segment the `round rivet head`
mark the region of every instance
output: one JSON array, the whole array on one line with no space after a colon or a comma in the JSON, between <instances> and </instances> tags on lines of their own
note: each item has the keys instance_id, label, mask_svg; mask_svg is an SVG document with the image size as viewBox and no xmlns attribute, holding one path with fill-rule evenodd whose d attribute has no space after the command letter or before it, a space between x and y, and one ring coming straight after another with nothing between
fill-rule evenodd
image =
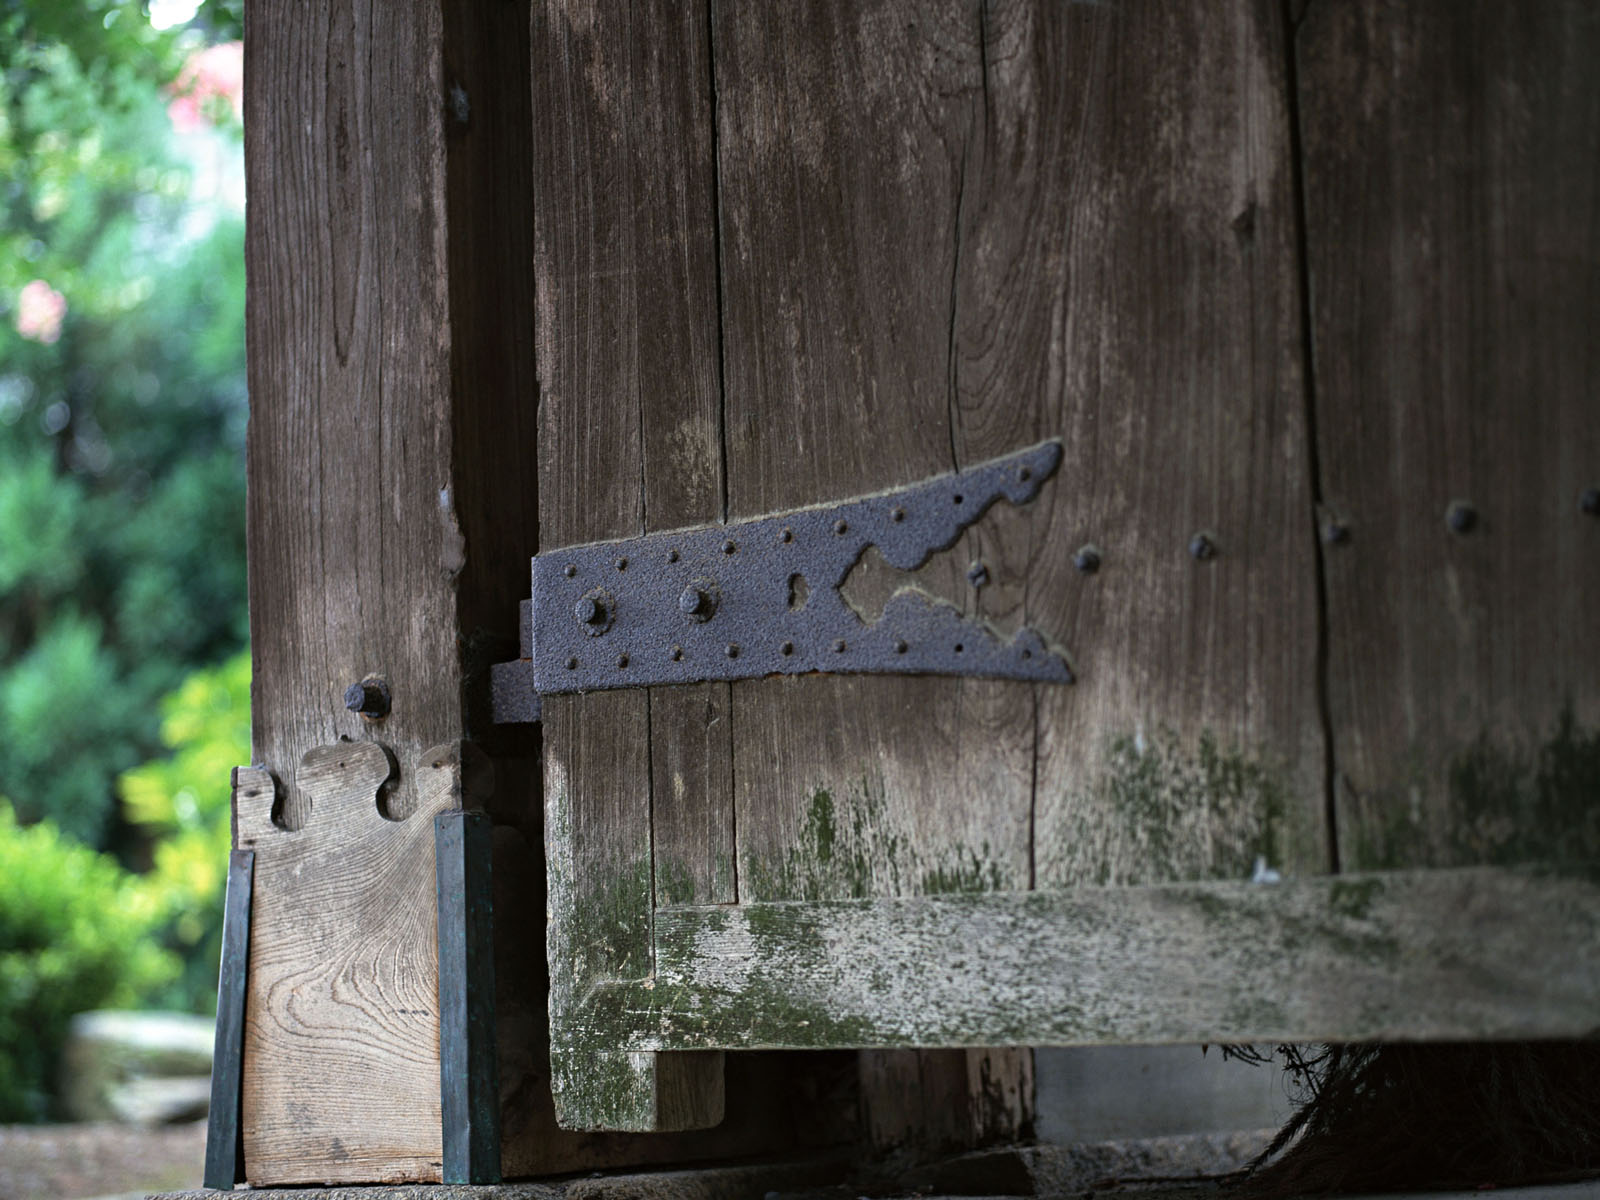
<instances>
[{"instance_id":1,"label":"round rivet head","mask_svg":"<svg viewBox=\"0 0 1600 1200\"><path fill-rule=\"evenodd\" d=\"M670 657L673 661L681 661L683 654L682 646L674 646L671 648Z\"/></svg>"},{"instance_id":2,"label":"round rivet head","mask_svg":"<svg viewBox=\"0 0 1600 1200\"><path fill-rule=\"evenodd\" d=\"M1102 563L1101 555L1097 548L1091 544L1086 544L1078 549L1074 554L1072 560L1075 569L1084 574L1092 574L1098 571Z\"/></svg>"},{"instance_id":3,"label":"round rivet head","mask_svg":"<svg viewBox=\"0 0 1600 1200\"><path fill-rule=\"evenodd\" d=\"M575 577L577 570L576 566L573 564L567 564L563 569L563 575L569 579Z\"/></svg>"},{"instance_id":4,"label":"round rivet head","mask_svg":"<svg viewBox=\"0 0 1600 1200\"><path fill-rule=\"evenodd\" d=\"M1210 536L1205 533L1197 533L1191 539L1188 546L1189 554L1198 561L1208 561L1216 557L1218 551L1216 545Z\"/></svg>"},{"instance_id":5,"label":"round rivet head","mask_svg":"<svg viewBox=\"0 0 1600 1200\"><path fill-rule=\"evenodd\" d=\"M346 708L370 720L383 719L390 711L391 698L388 687L383 681L376 678L370 678L351 684L344 692L343 700Z\"/></svg>"},{"instance_id":6,"label":"round rivet head","mask_svg":"<svg viewBox=\"0 0 1600 1200\"><path fill-rule=\"evenodd\" d=\"M785 656L789 656L793 654L794 648L793 643L786 641L780 645L780 653Z\"/></svg>"},{"instance_id":7,"label":"round rivet head","mask_svg":"<svg viewBox=\"0 0 1600 1200\"><path fill-rule=\"evenodd\" d=\"M1600 517L1600 487L1591 487L1584 490L1579 496L1579 507L1581 512L1587 515Z\"/></svg>"},{"instance_id":8,"label":"round rivet head","mask_svg":"<svg viewBox=\"0 0 1600 1200\"><path fill-rule=\"evenodd\" d=\"M578 659L575 657L570 657L565 661L565 666L568 671L575 670L578 666Z\"/></svg>"},{"instance_id":9,"label":"round rivet head","mask_svg":"<svg viewBox=\"0 0 1600 1200\"><path fill-rule=\"evenodd\" d=\"M1446 524L1451 531L1460 534L1469 533L1478 525L1479 515L1477 511L1469 502L1458 500L1452 502L1446 510Z\"/></svg>"},{"instance_id":10,"label":"round rivet head","mask_svg":"<svg viewBox=\"0 0 1600 1200\"><path fill-rule=\"evenodd\" d=\"M842 639L837 639L832 643L832 647L835 652L843 652L846 648L846 642Z\"/></svg>"},{"instance_id":11,"label":"round rivet head","mask_svg":"<svg viewBox=\"0 0 1600 1200\"><path fill-rule=\"evenodd\" d=\"M741 651L738 645L729 643L725 649L726 656L730 659L736 659Z\"/></svg>"},{"instance_id":12,"label":"round rivet head","mask_svg":"<svg viewBox=\"0 0 1600 1200\"><path fill-rule=\"evenodd\" d=\"M834 524L833 528L835 533L841 536L848 532L849 527L848 522L843 519L839 519Z\"/></svg>"},{"instance_id":13,"label":"round rivet head","mask_svg":"<svg viewBox=\"0 0 1600 1200\"><path fill-rule=\"evenodd\" d=\"M603 635L611 628L614 616L614 601L608 591L596 588L586 593L575 602L573 609L574 618L587 635L593 637Z\"/></svg>"},{"instance_id":14,"label":"round rivet head","mask_svg":"<svg viewBox=\"0 0 1600 1200\"><path fill-rule=\"evenodd\" d=\"M990 577L987 566L982 561L975 561L970 564L966 574L968 580L973 588L982 588L988 584Z\"/></svg>"},{"instance_id":15,"label":"round rivet head","mask_svg":"<svg viewBox=\"0 0 1600 1200\"><path fill-rule=\"evenodd\" d=\"M784 527L779 534L779 540L783 543L788 543L792 542L793 538L792 530L788 527Z\"/></svg>"},{"instance_id":16,"label":"round rivet head","mask_svg":"<svg viewBox=\"0 0 1600 1200\"><path fill-rule=\"evenodd\" d=\"M905 654L908 649L908 644L903 640L896 640L894 644L894 649L897 654Z\"/></svg>"},{"instance_id":17,"label":"round rivet head","mask_svg":"<svg viewBox=\"0 0 1600 1200\"><path fill-rule=\"evenodd\" d=\"M619 572L625 570L628 565L628 559L625 557L619 557L615 563L616 568Z\"/></svg>"},{"instance_id":18,"label":"round rivet head","mask_svg":"<svg viewBox=\"0 0 1600 1200\"><path fill-rule=\"evenodd\" d=\"M679 559L679 553L675 548L668 551L666 558L668 563L676 563Z\"/></svg>"},{"instance_id":19,"label":"round rivet head","mask_svg":"<svg viewBox=\"0 0 1600 1200\"><path fill-rule=\"evenodd\" d=\"M616 664L619 669L626 668L629 663L629 656L625 653L617 655Z\"/></svg>"},{"instance_id":20,"label":"round rivet head","mask_svg":"<svg viewBox=\"0 0 1600 1200\"><path fill-rule=\"evenodd\" d=\"M890 515L892 521L898 523L903 522L906 515L904 508L900 507L896 507L891 510Z\"/></svg>"},{"instance_id":21,"label":"round rivet head","mask_svg":"<svg viewBox=\"0 0 1600 1200\"><path fill-rule=\"evenodd\" d=\"M736 543L732 540L726 540L723 544L722 548L724 553L728 555L734 554L737 549Z\"/></svg>"}]
</instances>

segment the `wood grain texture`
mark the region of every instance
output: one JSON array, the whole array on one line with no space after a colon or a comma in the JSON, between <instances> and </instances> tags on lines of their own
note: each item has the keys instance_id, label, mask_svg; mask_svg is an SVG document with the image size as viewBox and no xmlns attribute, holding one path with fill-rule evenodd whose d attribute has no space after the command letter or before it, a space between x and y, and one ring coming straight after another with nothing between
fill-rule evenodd
<instances>
[{"instance_id":1,"label":"wood grain texture","mask_svg":"<svg viewBox=\"0 0 1600 1200\"><path fill-rule=\"evenodd\" d=\"M725 351L729 516L744 517L882 490L993 458L1033 441L995 413L991 388L962 350L977 321L966 253L968 187L982 170L987 75L979 4L723 6L715 14ZM1033 699L1027 686L977 680L804 677L733 685L740 901L894 895L1028 886ZM920 1129L927 1147L970 1145L1027 1125L1024 1111L991 1117L977 1074L1008 1075L1028 1099L1026 1053L1003 1052L975 1075L967 1054L864 1054L861 1103L868 1133L883 1148ZM999 625L1015 624L1021 610L1028 544L1012 514L995 512L919 578L918 584ZM977 591L964 570L977 559L989 565L990 583Z\"/></svg>"},{"instance_id":2,"label":"wood grain texture","mask_svg":"<svg viewBox=\"0 0 1600 1200\"><path fill-rule=\"evenodd\" d=\"M1600 319L1600 101L1591 79L1600 44L1600 12L1572 0L1517 7L1435 1L1310 6L1297 36L1316 381L1317 436L1327 517L1348 525L1349 541L1327 549L1330 708L1335 731L1341 859L1359 868L1600 858L1600 620L1600 520L1579 511L1579 493L1600 484L1600 408L1594 331ZM1454 501L1470 502L1479 520L1465 535L1448 529L1445 512Z\"/></svg>"},{"instance_id":3,"label":"wood grain texture","mask_svg":"<svg viewBox=\"0 0 1600 1200\"><path fill-rule=\"evenodd\" d=\"M541 424L539 437L541 538L550 547L642 533L659 518L670 524L718 516L716 312L704 13L662 3L624 11L600 4L535 3L532 21L534 111L548 122L534 144L535 260ZM563 1034L574 1002L598 979L644 979L651 971L650 919L656 893L651 817L651 692L550 698L545 705L546 852L551 906L552 1083L558 1117L566 1128L650 1130L716 1122L722 1115L720 1057L700 1056L657 1080L651 1058L572 1044ZM671 866L711 899L715 840L690 857L684 844L698 830L728 832L726 743L707 733L702 758L685 753L669 766L684 776L684 833L671 846ZM662 699L664 730L683 734L697 719L694 692ZM684 1102L693 1069L702 1073L702 1102ZM718 697L718 689L697 689L701 705Z\"/></svg>"},{"instance_id":4,"label":"wood grain texture","mask_svg":"<svg viewBox=\"0 0 1600 1200\"><path fill-rule=\"evenodd\" d=\"M1303 393L1285 40L1278 3L1194 3L1123 8L1030 4L997 7L993 22L989 165L973 198L975 287L993 297L970 351L996 381L995 420L1010 396L1017 423L1064 437L1065 458L1034 519L1026 614L1072 650L1080 681L1074 689L1039 689L1034 868L1038 887L1250 876L1257 856L1274 869L1312 873L1329 869L1324 804L1324 747L1316 689L1316 572ZM1072 554L1086 544L1099 549L1099 571L1080 573ZM1198 561L1188 546L1203 531L1218 553Z\"/></svg>"},{"instance_id":5,"label":"wood grain texture","mask_svg":"<svg viewBox=\"0 0 1600 1200\"><path fill-rule=\"evenodd\" d=\"M256 851L246 1014L242 1116L245 1168L251 1182L300 1183L438 1181L441 1167L437 904L434 888L434 815L462 806L457 746L439 746L408 767L415 779L411 812L399 820L387 806L397 772L387 748L373 742L342 742L307 750L294 779L307 817L301 829L290 832L273 823L271 795L241 795L236 827L240 848Z\"/></svg>"},{"instance_id":6,"label":"wood grain texture","mask_svg":"<svg viewBox=\"0 0 1600 1200\"><path fill-rule=\"evenodd\" d=\"M248 537L253 668L253 760L279 773L286 821L295 827L307 816L293 769L307 749L337 740L372 736L364 718L343 708L344 689L371 673L386 678L394 701L381 735L403 765L462 732L454 589L463 551L451 502L452 464L440 16L437 4L374 7L348 0L331 5L265 0L251 9L246 40L247 318L250 396ZM418 803L412 778L402 771L392 803L402 813Z\"/></svg>"},{"instance_id":7,"label":"wood grain texture","mask_svg":"<svg viewBox=\"0 0 1600 1200\"><path fill-rule=\"evenodd\" d=\"M1600 884L1595 877L1489 867L1310 877L1269 885L1216 882L874 900L798 902L674 909L659 913L658 973L651 988L615 984L592 995L589 1010L602 1025L624 1010L647 1032L640 1045L717 1046L1056 1044L1585 1037L1600 1033L1595 999L1600 993Z\"/></svg>"}]
</instances>

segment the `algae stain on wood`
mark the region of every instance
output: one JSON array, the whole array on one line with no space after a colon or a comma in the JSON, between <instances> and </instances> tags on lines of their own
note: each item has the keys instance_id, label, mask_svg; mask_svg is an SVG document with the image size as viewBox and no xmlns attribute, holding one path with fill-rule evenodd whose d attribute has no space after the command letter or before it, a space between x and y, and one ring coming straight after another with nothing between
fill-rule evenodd
<instances>
[{"instance_id":1,"label":"algae stain on wood","mask_svg":"<svg viewBox=\"0 0 1600 1200\"><path fill-rule=\"evenodd\" d=\"M960 841L934 846L896 827L889 814L884 783L864 775L841 796L823 785L812 788L795 841L781 852L752 858L746 869L746 899L755 901L857 899L886 896L1000 890L1005 878L1003 866L986 841L974 847Z\"/></svg>"},{"instance_id":2,"label":"algae stain on wood","mask_svg":"<svg viewBox=\"0 0 1600 1200\"><path fill-rule=\"evenodd\" d=\"M1532 863L1573 864L1600 860L1600 727L1581 725L1570 702L1561 711L1547 737L1534 748L1520 746L1502 730L1482 729L1474 739L1432 766L1417 760L1402 785L1359 793L1347 781L1345 794L1355 806L1351 862L1361 870L1478 865L1508 866ZM1429 819L1419 797L1442 783L1448 820Z\"/></svg>"},{"instance_id":3,"label":"algae stain on wood","mask_svg":"<svg viewBox=\"0 0 1600 1200\"><path fill-rule=\"evenodd\" d=\"M1082 867L1077 876L1082 882L1102 885L1250 878L1258 865L1279 870L1293 863L1294 817L1304 806L1294 802L1283 770L1261 755L1226 745L1210 730L1189 741L1167 728L1148 736L1142 733L1116 735L1107 741L1095 780L1053 809L1066 818L1047 835Z\"/></svg>"}]
</instances>

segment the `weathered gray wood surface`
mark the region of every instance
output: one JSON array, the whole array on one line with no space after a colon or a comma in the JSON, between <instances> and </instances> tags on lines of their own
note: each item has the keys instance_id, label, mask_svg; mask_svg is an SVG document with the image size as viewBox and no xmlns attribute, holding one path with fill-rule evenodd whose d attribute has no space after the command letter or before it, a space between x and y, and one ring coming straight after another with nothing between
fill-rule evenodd
<instances>
[{"instance_id":1,"label":"weathered gray wood surface","mask_svg":"<svg viewBox=\"0 0 1600 1200\"><path fill-rule=\"evenodd\" d=\"M1280 3L1190 3L1123 7L1020 4L1011 15L993 84L993 170L972 209L986 218L972 236L989 325L972 350L1008 373L996 397L1026 422L1065 439L1059 481L1043 495L1027 591L1030 616L1073 650L1081 682L1074 688L1039 690L1034 871L1038 887L1251 876L1257 856L1275 869L1313 873L1330 867L1323 785L1324 741L1318 706L1316 576L1304 406L1285 34ZM1085 543L1100 549L1099 572L1080 574L1071 557ZM1188 546L1202 532L1215 542L1215 558L1197 561Z\"/></svg>"},{"instance_id":2,"label":"weathered gray wood surface","mask_svg":"<svg viewBox=\"0 0 1600 1200\"><path fill-rule=\"evenodd\" d=\"M372 727L342 704L345 688L372 672L387 678L395 703L383 736L401 762L413 762L426 748L460 736L461 712L458 681L454 585L461 549L450 493L449 355L439 19L436 7L416 3L382 15L346 3L327 7L267 0L252 13L262 34L247 40L246 127L249 384L252 401L248 450L250 594L253 664L253 757L279 774L285 821L298 826L306 809L293 775L302 753L343 736L369 740ZM411 780L401 777L395 802L402 812L414 802Z\"/></svg>"},{"instance_id":3,"label":"weathered gray wood surface","mask_svg":"<svg viewBox=\"0 0 1600 1200\"><path fill-rule=\"evenodd\" d=\"M527 9L486 0L383 8L263 0L250 11L247 148L251 374L250 501L251 607L255 663L253 779L269 814L275 777L283 818L302 833L267 832L257 807L244 814L245 834L270 846L320 845L334 814L310 813L295 771L305 751L346 738L365 757L381 742L395 754L390 815L413 813L424 750L470 736L492 754L496 786L485 802L496 822L496 963L504 1169L514 1175L756 1153L850 1137L823 1075L790 1055L748 1055L729 1067L731 1115L714 1133L681 1137L586 1136L558 1131L549 1089L538 734L489 727L475 682L488 663L515 654L518 600L527 594L527 555L538 548L533 207L534 119ZM438 1049L431 1005L394 1002L427 991L431 967L418 942L382 993L353 991L331 1010L354 1031L346 1054L319 1056L319 1032L278 1021L255 997L259 1145L246 1164L252 1183L438 1177ZM432 866L418 858L389 911L370 911L366 899L308 918L300 931L368 946L360 925L431 921ZM321 897L380 868L395 835L421 818L381 822L371 850L353 827L351 862L329 867ZM373 725L342 708L344 687L371 672L389 680L395 707ZM255 897L268 896L265 944L289 933L284 880L268 869ZM685 1086L710 1075L700 1055L667 1084L665 1105L682 1109L715 1091ZM301 963L308 975L340 969L313 953ZM819 1104L826 1118L807 1125L796 1115ZM375 800L351 815L367 829Z\"/></svg>"},{"instance_id":4,"label":"weathered gray wood surface","mask_svg":"<svg viewBox=\"0 0 1600 1200\"><path fill-rule=\"evenodd\" d=\"M1595 584L1597 522L1576 510L1600 435L1585 403L1597 112L1577 83L1596 23L1575 5L1553 0L1532 21L1474 6L1188 4L884 3L712 7L706 55L714 139L663 165L621 131L599 149L604 234L643 170L674 180L710 155L722 381L718 449L726 517L741 518L906 483L1055 435L1065 443L1063 467L1031 507L996 510L914 581L1004 629L1027 622L1067 649L1080 675L1074 689L943 679L802 678L742 681L649 721L649 799L627 801L654 829L654 973L647 985L607 984L569 1012L575 1027L635 1050L748 1045L969 1045L1000 1041L1571 1033L1595 982L1572 905L1594 899L1590 886L1497 875L1361 881L1382 929L1350 926L1339 886L1310 878L1346 866L1596 859L1600 832L1583 797L1596 788L1596 627L1580 609ZM620 499L649 528L650 463L671 420L627 425L640 356L607 315L546 330L556 355L613 353L582 402L585 439L629 446ZM978 981L948 970L960 939L1000 930L1013 940L996 955L1096 953L1125 996L1061 967L1060 1013L1028 1001L1009 1022L998 981L1034 998L1020 958ZM863 1086L945 1112L998 1058L864 1056ZM795 955L782 981L822 1006L803 1018L715 976L717 922ZM595 814L640 780L640 752L552 744L557 771ZM890 959L950 1013L903 1018L911 992L851 993L855 954ZM1226 911L1263 924L1282 961L1246 962L1206 920ZM580 99L616 122L630 88L597 49ZM904 581L868 554L845 588L867 617ZM1186 976L1158 945L1163 922L1232 968ZM1048 924L1080 905L1107 914L1111 951ZM606 876L576 886L642 889L614 849L584 850ZM1478 887L1483 939L1446 927L1451 905ZM1469 537L1444 532L1443 506L1460 493L1483 514ZM1260 913L1244 880L1281 876L1283 911ZM1125 914L1105 892L1029 899L1022 892L1134 884ZM1285 961L1350 978L1310 997ZM1000 923L937 923L937 938L905 914L963 912ZM1143 885L1198 880L1192 911ZM636 861L643 835L630 823L600 833ZM700 368L673 361L662 412ZM1375 967L1378 942L1397 947L1392 981ZM693 1021L672 1017L673 994L703 1002ZM691 224L686 255L703 266L704 226ZM681 287L687 312L706 294L692 270ZM1144 989L1204 989L1187 1007ZM897 937L944 955L918 967ZM1503 971L1535 999L1481 977ZM731 893L718 857L735 846ZM687 844L705 852L665 875ZM683 982L707 969L725 988ZM1025 1059L1007 1077L1024 1093Z\"/></svg>"},{"instance_id":5,"label":"weathered gray wood surface","mask_svg":"<svg viewBox=\"0 0 1600 1200\"><path fill-rule=\"evenodd\" d=\"M461 807L458 749L443 745L404 765L414 782L409 814L399 820L386 805L396 770L384 748L371 742L344 742L308 749L294 777L308 817L300 830L288 831L273 823L273 790L264 771L241 769L237 794L236 845L256 852L247 992L241 1118L245 1166L251 1180L285 1183L375 1182L437 1179L441 1152L437 912L434 890L434 815Z\"/></svg>"},{"instance_id":6,"label":"weathered gray wood surface","mask_svg":"<svg viewBox=\"0 0 1600 1200\"><path fill-rule=\"evenodd\" d=\"M1370 3L1309 6L1297 37L1316 380L1317 436L1326 519L1347 525L1348 541L1327 547L1330 714L1334 723L1341 858L1356 868L1600 858L1600 519L1580 511L1579 494L1600 485L1600 396L1594 346L1600 311L1600 96L1592 82L1600 45L1600 10L1578 0L1511 6L1474 2ZM1477 509L1477 525L1463 534L1447 527L1447 509L1462 500Z\"/></svg>"},{"instance_id":7,"label":"weathered gray wood surface","mask_svg":"<svg viewBox=\"0 0 1600 1200\"><path fill-rule=\"evenodd\" d=\"M315 6L268 0L252 9L246 68L250 386L249 489L250 604L253 654L253 759L276 777L285 832L271 824L272 795L236 813L239 844L257 846L243 1094L244 1167L253 1183L438 1179L439 1140L432 829L420 764L427 749L462 736L454 577L462 553L451 498L450 377L439 7L407 4L380 14L351 4ZM345 687L371 673L387 679L395 705L380 734L398 768L384 801L389 820L379 813L377 789L392 768L369 723L343 707ZM308 753L353 738L336 752L360 776L339 784Z\"/></svg>"},{"instance_id":8,"label":"weathered gray wood surface","mask_svg":"<svg viewBox=\"0 0 1600 1200\"><path fill-rule=\"evenodd\" d=\"M1594 877L1488 867L1307 878L1268 885L1218 882L873 900L776 903L672 909L658 914L658 972L652 986L617 985L599 990L586 1008L596 1029L611 1028L623 1013L640 1031L640 1046L754 1046L1050 1044L1474 1038L1589 1037L1600 1031L1600 885Z\"/></svg>"},{"instance_id":9,"label":"weathered gray wood surface","mask_svg":"<svg viewBox=\"0 0 1600 1200\"><path fill-rule=\"evenodd\" d=\"M534 107L549 118L534 146L535 251L542 425L539 480L543 539L553 547L714 520L721 516L717 318L707 30L704 11L664 3L633 10L536 4L534 16ZM548 699L545 705L548 875L552 913L552 1081L558 1115L566 1127L647 1130L712 1126L722 1119L721 1058L702 1055L670 1066L670 1082L651 1057L567 1044L568 1009L598 980L647 978L651 972L651 913L657 893L676 890L711 901L732 898L728 866L717 891L717 858L731 862L727 723L707 719L726 704L726 686L708 685L659 695L643 691ZM652 841L652 785L657 777L674 793L670 816L664 803L659 872ZM662 770L652 778L653 711L662 712Z\"/></svg>"},{"instance_id":10,"label":"weathered gray wood surface","mask_svg":"<svg viewBox=\"0 0 1600 1200\"><path fill-rule=\"evenodd\" d=\"M729 517L739 518L881 490L972 464L1018 448L1016 425L982 406L993 397L960 351L971 325L970 262L962 253L969 182L981 176L986 83L981 9L970 3L841 5L719 6L714 15ZM733 714L740 901L904 895L943 890L1028 887L1034 697L1027 686L968 680L806 677L733 686ZM864 1116L877 1144L894 1144L916 1129L927 1144L965 1144L1027 1124L1026 1052L1000 1052L989 1065L971 1063L965 1053L867 1055L862 1064ZM971 613L1004 623L1019 617L1029 553L1027 530L996 518L923 573L923 583ZM969 559L989 563L992 583L977 592L964 577ZM998 1091L1016 1104L987 1102Z\"/></svg>"}]
</instances>

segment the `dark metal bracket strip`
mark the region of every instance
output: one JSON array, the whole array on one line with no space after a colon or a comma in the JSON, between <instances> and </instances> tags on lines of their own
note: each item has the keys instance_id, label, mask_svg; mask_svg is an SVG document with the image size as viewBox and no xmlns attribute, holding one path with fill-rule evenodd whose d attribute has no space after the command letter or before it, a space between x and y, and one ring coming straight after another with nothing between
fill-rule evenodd
<instances>
[{"instance_id":1,"label":"dark metal bracket strip","mask_svg":"<svg viewBox=\"0 0 1600 1200\"><path fill-rule=\"evenodd\" d=\"M444 1183L479 1184L501 1181L498 1075L495 1036L492 888L492 822L485 812L453 811L435 817L438 926L441 1098L443 1146L442 1178Z\"/></svg>"},{"instance_id":2,"label":"dark metal bracket strip","mask_svg":"<svg viewBox=\"0 0 1600 1200\"><path fill-rule=\"evenodd\" d=\"M253 883L254 851L245 850L231 850L226 888L211 1087L203 1181L208 1189L229 1190L246 1179L241 1126L243 1044Z\"/></svg>"},{"instance_id":3,"label":"dark metal bracket strip","mask_svg":"<svg viewBox=\"0 0 1600 1200\"><path fill-rule=\"evenodd\" d=\"M1062 445L1054 439L1011 455L906 488L761 518L573 547L533 557L530 611L525 613L522 659L493 668L492 691L497 721L537 720L540 695L805 673L929 674L1071 683L1074 676L1063 652L1026 627L1007 640L995 629L912 587L895 593L876 622L866 623L847 603L839 589L867 548L875 545L890 566L910 572L950 545L997 500L1023 505L1032 500L1061 463Z\"/></svg>"}]
</instances>

